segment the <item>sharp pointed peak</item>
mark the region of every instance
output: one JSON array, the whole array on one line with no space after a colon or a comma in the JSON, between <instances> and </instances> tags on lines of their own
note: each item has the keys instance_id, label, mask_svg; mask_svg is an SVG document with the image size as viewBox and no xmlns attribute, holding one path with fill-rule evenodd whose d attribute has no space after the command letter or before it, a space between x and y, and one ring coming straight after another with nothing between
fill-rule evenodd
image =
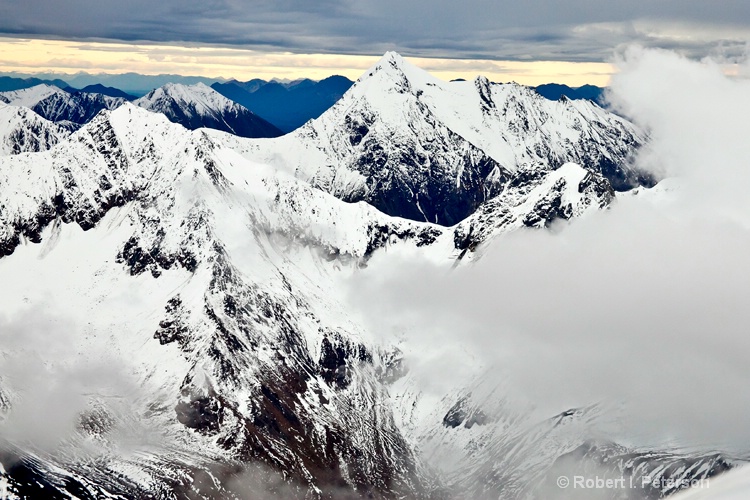
<instances>
[{"instance_id":1,"label":"sharp pointed peak","mask_svg":"<svg viewBox=\"0 0 750 500\"><path fill-rule=\"evenodd\" d=\"M359 80L365 80L376 74L390 75L400 80L410 80L415 77L420 78L419 75L426 74L425 71L411 64L398 53L393 51L387 51Z\"/></svg>"},{"instance_id":2,"label":"sharp pointed peak","mask_svg":"<svg viewBox=\"0 0 750 500\"><path fill-rule=\"evenodd\" d=\"M202 82L191 84L176 83L170 82L160 87L153 90L143 98L136 100L140 102L148 98L152 98L156 96L164 95L179 100L190 100L202 96L208 96L214 99L224 100L224 98L214 89Z\"/></svg>"},{"instance_id":3,"label":"sharp pointed peak","mask_svg":"<svg viewBox=\"0 0 750 500\"><path fill-rule=\"evenodd\" d=\"M375 66L376 69L379 68L387 70L392 69L402 72L406 69L411 66L400 54L394 51L388 51L378 61Z\"/></svg>"},{"instance_id":4,"label":"sharp pointed peak","mask_svg":"<svg viewBox=\"0 0 750 500\"><path fill-rule=\"evenodd\" d=\"M65 91L54 85L46 83L42 83L29 87L8 92L8 93L13 92L20 94L23 93L48 92L49 93L60 93Z\"/></svg>"},{"instance_id":5,"label":"sharp pointed peak","mask_svg":"<svg viewBox=\"0 0 750 500\"><path fill-rule=\"evenodd\" d=\"M399 63L404 62L404 58L398 52L394 51L388 51L381 57L380 62L391 62L391 61Z\"/></svg>"}]
</instances>

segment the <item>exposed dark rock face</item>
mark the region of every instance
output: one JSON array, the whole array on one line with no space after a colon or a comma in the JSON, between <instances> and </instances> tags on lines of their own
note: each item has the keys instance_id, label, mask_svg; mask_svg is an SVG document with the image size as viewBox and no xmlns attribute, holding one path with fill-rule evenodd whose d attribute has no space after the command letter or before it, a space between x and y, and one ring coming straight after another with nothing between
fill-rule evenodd
<instances>
[{"instance_id":1,"label":"exposed dark rock face","mask_svg":"<svg viewBox=\"0 0 750 500\"><path fill-rule=\"evenodd\" d=\"M449 131L445 129L446 143L430 143L424 150L418 146L400 145L396 154L383 148L380 138L365 136L360 145L362 150L353 162L353 168L367 178L367 193L361 198L352 198L347 201L364 200L389 215L430 222L446 226L451 226L467 217L483 202L497 194L502 187L504 178L487 180L491 173L500 167L496 162ZM453 151L468 151L457 159L448 159ZM458 169L462 173L457 180L454 170L456 160L460 162Z\"/></svg>"},{"instance_id":2,"label":"exposed dark rock face","mask_svg":"<svg viewBox=\"0 0 750 500\"><path fill-rule=\"evenodd\" d=\"M72 128L76 129L92 120L100 111L115 109L126 101L122 98L116 98L94 93L82 92L74 92L70 93L61 91L48 96L33 106L32 110L47 120L57 123L64 123Z\"/></svg>"},{"instance_id":3,"label":"exposed dark rock face","mask_svg":"<svg viewBox=\"0 0 750 500\"><path fill-rule=\"evenodd\" d=\"M214 434L218 432L222 423L224 410L221 402L214 394L203 395L197 394L187 389L183 389L183 399L179 401L175 408L178 421L187 427L191 428L206 434Z\"/></svg>"},{"instance_id":4,"label":"exposed dark rock face","mask_svg":"<svg viewBox=\"0 0 750 500\"><path fill-rule=\"evenodd\" d=\"M483 411L479 408L474 407L468 402L468 398L465 397L460 399L450 409L443 418L443 425L446 427L455 428L461 426L469 429L476 425L483 425L488 422L488 418Z\"/></svg>"},{"instance_id":5,"label":"exposed dark rock face","mask_svg":"<svg viewBox=\"0 0 750 500\"><path fill-rule=\"evenodd\" d=\"M415 240L417 246L426 246L435 242L442 233L437 229L433 227L415 228L403 228L382 224L372 224L367 228L368 240L368 244L365 255L371 255L376 249L381 248L393 240L397 241L407 239L411 239Z\"/></svg>"},{"instance_id":6,"label":"exposed dark rock face","mask_svg":"<svg viewBox=\"0 0 750 500\"><path fill-rule=\"evenodd\" d=\"M364 345L355 345L341 336L332 333L329 335L324 335L321 347L321 351L319 363L321 376L329 384L340 389L346 388L351 382L353 365L361 362L372 363L372 356Z\"/></svg>"},{"instance_id":7,"label":"exposed dark rock face","mask_svg":"<svg viewBox=\"0 0 750 500\"><path fill-rule=\"evenodd\" d=\"M159 329L155 332L154 337L163 345L174 342L178 342L181 347L186 348L189 341L189 329L188 318L189 314L178 295L170 299L165 308L167 317L159 322Z\"/></svg>"}]
</instances>

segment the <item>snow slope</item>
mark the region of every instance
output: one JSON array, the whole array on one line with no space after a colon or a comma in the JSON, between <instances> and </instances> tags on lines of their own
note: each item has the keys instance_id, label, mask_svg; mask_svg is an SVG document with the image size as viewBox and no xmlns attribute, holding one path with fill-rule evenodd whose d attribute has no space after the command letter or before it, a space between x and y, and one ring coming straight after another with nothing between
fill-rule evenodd
<instances>
[{"instance_id":1,"label":"snow slope","mask_svg":"<svg viewBox=\"0 0 750 500\"><path fill-rule=\"evenodd\" d=\"M674 496L674 500L745 500L750 494L750 467L741 467L719 478L706 482L696 484L690 489Z\"/></svg>"},{"instance_id":2,"label":"snow slope","mask_svg":"<svg viewBox=\"0 0 750 500\"><path fill-rule=\"evenodd\" d=\"M41 84L29 88L13 91L0 92L0 100L8 104L16 106L23 106L28 108L32 108L41 101L53 95L63 91L57 87L45 84Z\"/></svg>"}]
</instances>

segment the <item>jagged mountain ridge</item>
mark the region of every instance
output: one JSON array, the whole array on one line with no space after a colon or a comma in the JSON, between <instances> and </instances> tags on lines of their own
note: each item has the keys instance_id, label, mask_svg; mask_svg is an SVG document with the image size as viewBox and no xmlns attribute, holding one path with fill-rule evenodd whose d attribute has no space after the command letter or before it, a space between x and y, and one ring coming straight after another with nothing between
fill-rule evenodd
<instances>
[{"instance_id":1,"label":"jagged mountain ridge","mask_svg":"<svg viewBox=\"0 0 750 500\"><path fill-rule=\"evenodd\" d=\"M507 184L500 194L482 204L473 214L456 225L453 229L455 247L465 255L467 251L475 251L483 244L504 233L524 227L546 227L555 220L566 220L582 216L589 212L604 209L615 199L615 193L608 181L598 174L592 173L573 163L568 163L551 172L546 172L538 170L525 172L515 175Z\"/></svg>"},{"instance_id":2,"label":"jagged mountain ridge","mask_svg":"<svg viewBox=\"0 0 750 500\"><path fill-rule=\"evenodd\" d=\"M470 216L481 203L497 195L516 172L539 169L549 172L571 161L604 176L617 190L640 184L649 184L653 180L629 168L629 157L647 138L633 125L589 102L579 101L550 102L528 88L516 84L496 85L480 77L472 82L444 82L413 66L394 53L388 53L331 108L321 116L292 133L273 141L237 141L235 148L245 156L279 166L320 188L348 201L365 200L388 214L450 226Z\"/></svg>"},{"instance_id":3,"label":"jagged mountain ridge","mask_svg":"<svg viewBox=\"0 0 750 500\"><path fill-rule=\"evenodd\" d=\"M40 84L34 86L13 91L8 91L0 93L0 98L4 103L16 106L23 106L31 109L42 100L62 90L55 86L44 84Z\"/></svg>"},{"instance_id":4,"label":"jagged mountain ridge","mask_svg":"<svg viewBox=\"0 0 750 500\"><path fill-rule=\"evenodd\" d=\"M190 129L195 129L205 127L224 131L243 137L276 137L283 134L279 129L243 106L227 99L213 89L202 83L189 86L178 84L168 84L153 91L141 98L134 101L134 104L148 110L162 113L172 121L181 124Z\"/></svg>"}]
</instances>

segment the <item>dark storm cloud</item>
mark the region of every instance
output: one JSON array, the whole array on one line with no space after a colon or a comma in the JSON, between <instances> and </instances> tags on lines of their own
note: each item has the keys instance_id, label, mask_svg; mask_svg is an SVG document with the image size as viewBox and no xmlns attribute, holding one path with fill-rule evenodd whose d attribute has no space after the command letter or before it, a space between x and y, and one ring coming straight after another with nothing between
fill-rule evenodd
<instances>
[{"instance_id":1,"label":"dark storm cloud","mask_svg":"<svg viewBox=\"0 0 750 500\"><path fill-rule=\"evenodd\" d=\"M434 56L460 58L603 60L610 56L613 46L638 41L641 45L675 49L697 58L717 51L734 58L744 53L744 43L750 30L750 4L744 0L722 0L711 2L700 0L634 0L604 3L600 0L571 0L562 2L550 0L476 0L466 3L449 0L386 0L367 2L363 0L281 1L259 0L211 0L200 2L135 0L127 2L84 0L57 1L47 0L0 0L0 32L15 35L81 39L95 38L116 40L222 44L298 52L319 52L377 54L393 48L411 56Z\"/></svg>"}]
</instances>

